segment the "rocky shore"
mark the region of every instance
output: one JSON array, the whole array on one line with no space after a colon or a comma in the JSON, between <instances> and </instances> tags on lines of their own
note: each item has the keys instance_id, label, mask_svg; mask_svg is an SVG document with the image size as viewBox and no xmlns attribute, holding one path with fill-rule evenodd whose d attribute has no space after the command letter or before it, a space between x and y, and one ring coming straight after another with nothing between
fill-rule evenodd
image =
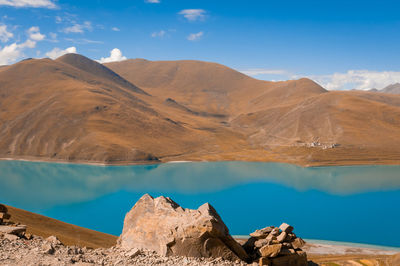
<instances>
[{"instance_id":1,"label":"rocky shore","mask_svg":"<svg viewBox=\"0 0 400 266\"><path fill-rule=\"evenodd\" d=\"M277 227L269 226L251 233L249 239L239 240L234 239L220 217L212 206L207 203L195 210L183 208L169 198L161 197L155 199L148 195L144 195L126 216L124 223L124 229L115 246L108 248L90 248L71 245L65 245L55 236L45 237L33 235L26 232L26 226L12 222L5 206L0 204L0 265L210 265L257 265L280 266L327 265L378 265L396 265L400 258L399 254L389 256L390 252L380 254L373 252L362 255L363 249L351 249L352 253L346 252L339 256L335 256L333 251L321 256L329 248L322 245L324 249L321 254L321 245L306 244L300 237L295 235L293 227L285 223ZM308 261L306 252L310 252L312 261Z\"/></svg>"}]
</instances>

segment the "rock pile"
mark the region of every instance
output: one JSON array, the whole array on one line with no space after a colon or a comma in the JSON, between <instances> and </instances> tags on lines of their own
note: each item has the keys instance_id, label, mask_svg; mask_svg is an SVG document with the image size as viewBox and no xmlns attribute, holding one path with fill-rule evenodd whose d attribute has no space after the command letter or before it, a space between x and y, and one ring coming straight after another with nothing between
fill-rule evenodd
<instances>
[{"instance_id":1,"label":"rock pile","mask_svg":"<svg viewBox=\"0 0 400 266\"><path fill-rule=\"evenodd\" d=\"M300 249L305 245L305 241L298 237L293 232L293 227L283 222L279 227L270 226L256 231L250 234L251 236L243 246L245 250L249 255L253 261L259 261L259 265L271 265L275 266L282 265L300 266L307 265L307 257L305 252Z\"/></svg>"},{"instance_id":2,"label":"rock pile","mask_svg":"<svg viewBox=\"0 0 400 266\"><path fill-rule=\"evenodd\" d=\"M28 237L26 236L25 236L26 230L26 226L22 225L16 225L8 219L12 218L11 217L8 213L8 211L7 207L1 204L0 205L0 234L9 239L15 239L19 237Z\"/></svg>"}]
</instances>

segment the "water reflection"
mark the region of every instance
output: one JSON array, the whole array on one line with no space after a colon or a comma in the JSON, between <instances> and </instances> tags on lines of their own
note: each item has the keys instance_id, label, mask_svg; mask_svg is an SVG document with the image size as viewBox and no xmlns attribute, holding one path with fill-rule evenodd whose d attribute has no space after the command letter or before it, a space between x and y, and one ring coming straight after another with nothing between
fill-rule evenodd
<instances>
[{"instance_id":1,"label":"water reflection","mask_svg":"<svg viewBox=\"0 0 400 266\"><path fill-rule=\"evenodd\" d=\"M400 189L400 166L360 166L304 168L288 164L272 163L224 162L166 164L156 165L122 166L101 166L13 161L0 161L0 182L1 186L0 201L18 205L29 203L33 207L50 207L62 204L76 203L90 200L119 191L142 192L150 191L167 192L176 192L186 194L194 194L214 192L243 184L262 182L274 183L293 188L299 191L316 190L335 195L347 195L375 191L386 191Z\"/></svg>"}]
</instances>

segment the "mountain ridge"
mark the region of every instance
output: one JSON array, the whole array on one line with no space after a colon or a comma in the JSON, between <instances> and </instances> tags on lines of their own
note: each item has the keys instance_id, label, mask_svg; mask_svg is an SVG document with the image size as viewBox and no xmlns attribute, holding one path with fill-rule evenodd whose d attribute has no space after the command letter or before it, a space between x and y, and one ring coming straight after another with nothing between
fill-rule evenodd
<instances>
[{"instance_id":1,"label":"mountain ridge","mask_svg":"<svg viewBox=\"0 0 400 266\"><path fill-rule=\"evenodd\" d=\"M396 140L400 137L400 96L373 92L348 91L344 92L328 91L309 79L302 79L278 82L256 80L230 68L216 63L189 60L179 61L151 61L140 59L103 64L98 63L80 55L66 55L58 59L32 59L2 68L0 74L0 158L6 158L60 161L93 162L119 164L162 162L178 160L225 160L272 161L311 165L384 163L398 163L400 158L400 147Z\"/></svg>"}]
</instances>

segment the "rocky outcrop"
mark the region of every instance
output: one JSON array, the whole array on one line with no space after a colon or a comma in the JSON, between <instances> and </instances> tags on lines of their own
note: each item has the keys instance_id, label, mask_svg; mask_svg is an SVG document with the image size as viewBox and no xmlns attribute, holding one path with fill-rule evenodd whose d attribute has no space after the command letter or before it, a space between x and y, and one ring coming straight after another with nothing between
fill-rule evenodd
<instances>
[{"instance_id":1,"label":"rocky outcrop","mask_svg":"<svg viewBox=\"0 0 400 266\"><path fill-rule=\"evenodd\" d=\"M270 226L256 231L250 234L251 236L243 246L245 250L250 256L252 261L259 261L259 265L288 266L286 265L295 266L303 266L307 265L307 257L305 252L301 248L305 245L305 241L298 237L293 232L293 227L285 223L278 227Z\"/></svg>"},{"instance_id":2,"label":"rocky outcrop","mask_svg":"<svg viewBox=\"0 0 400 266\"><path fill-rule=\"evenodd\" d=\"M9 220L11 217L8 213L8 208L4 205L0 204L0 233L4 235L6 239L11 239L11 240L16 238L19 236L25 236L26 230L26 226L24 225L15 224Z\"/></svg>"},{"instance_id":3,"label":"rocky outcrop","mask_svg":"<svg viewBox=\"0 0 400 266\"><path fill-rule=\"evenodd\" d=\"M123 231L118 241L118 246L124 248L133 249L131 248L146 249L156 251L159 255L172 256L205 257L222 258L232 260L248 260L248 255L244 250L231 236L228 229L216 211L211 205L207 203L201 206L196 210L182 208L175 202L169 198L163 197L154 198L146 194L141 198L127 214L124 221Z\"/></svg>"}]
</instances>

